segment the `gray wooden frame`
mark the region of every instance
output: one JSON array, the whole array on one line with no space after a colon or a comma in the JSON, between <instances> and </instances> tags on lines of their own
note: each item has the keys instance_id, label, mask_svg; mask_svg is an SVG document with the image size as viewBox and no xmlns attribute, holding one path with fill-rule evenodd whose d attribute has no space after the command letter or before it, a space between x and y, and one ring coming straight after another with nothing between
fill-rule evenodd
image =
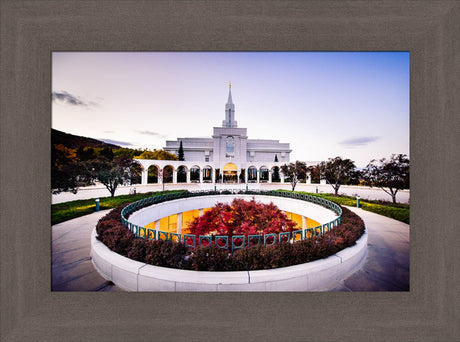
<instances>
[{"instance_id":1,"label":"gray wooden frame","mask_svg":"<svg viewBox=\"0 0 460 342\"><path fill-rule=\"evenodd\" d=\"M400 341L459 341L458 242L458 222L454 216L460 206L457 189L459 164L458 152L459 88L460 3L456 1L332 1L250 2L58 1L24 1L2 0L0 4L1 71L0 180L1 191L0 240L1 272L0 285L1 341L145 341L249 340ZM159 51L244 50L321 51L372 51L377 50L410 51L411 64L411 143L411 292L381 293L370 292L356 293L62 293L51 292L50 209L51 51L95 51L146 50Z\"/></svg>"}]
</instances>

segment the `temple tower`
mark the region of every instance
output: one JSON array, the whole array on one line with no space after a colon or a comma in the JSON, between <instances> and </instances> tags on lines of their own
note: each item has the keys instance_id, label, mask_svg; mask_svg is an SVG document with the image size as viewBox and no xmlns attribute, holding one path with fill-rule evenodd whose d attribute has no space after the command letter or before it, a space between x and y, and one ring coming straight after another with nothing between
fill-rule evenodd
<instances>
[{"instance_id":1,"label":"temple tower","mask_svg":"<svg viewBox=\"0 0 460 342\"><path fill-rule=\"evenodd\" d=\"M222 127L227 128L236 128L237 126L237 122L235 119L235 106L232 101L231 86L231 82L229 82L229 91L228 100L225 106L225 119L222 123Z\"/></svg>"}]
</instances>

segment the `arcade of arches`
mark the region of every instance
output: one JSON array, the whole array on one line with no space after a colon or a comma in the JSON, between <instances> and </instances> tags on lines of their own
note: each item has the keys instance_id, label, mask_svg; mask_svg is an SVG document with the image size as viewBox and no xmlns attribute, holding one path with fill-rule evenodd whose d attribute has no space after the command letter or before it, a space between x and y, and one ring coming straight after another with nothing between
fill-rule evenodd
<instances>
[{"instance_id":1,"label":"arcade of arches","mask_svg":"<svg viewBox=\"0 0 460 342\"><path fill-rule=\"evenodd\" d=\"M174 184L181 183L225 183L229 184L244 183L273 183L277 182L284 183L285 179L279 167L284 163L272 162L274 163L248 163L247 169L242 167L240 168L234 163L226 163L221 169L214 166L213 163L203 163L179 161L158 160L136 159L143 166L142 179L141 184L155 184L170 183ZM311 183L308 176L307 184Z\"/></svg>"}]
</instances>

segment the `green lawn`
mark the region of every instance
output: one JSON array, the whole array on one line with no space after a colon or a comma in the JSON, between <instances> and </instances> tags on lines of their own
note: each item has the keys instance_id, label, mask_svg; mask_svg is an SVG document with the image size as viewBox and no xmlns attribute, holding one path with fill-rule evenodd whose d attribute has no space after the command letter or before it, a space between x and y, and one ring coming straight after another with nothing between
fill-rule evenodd
<instances>
[{"instance_id":1,"label":"green lawn","mask_svg":"<svg viewBox=\"0 0 460 342\"><path fill-rule=\"evenodd\" d=\"M405 223L409 224L410 214L410 205L406 204L396 203L374 200L366 200L360 199L360 207L365 210L369 211L388 217L392 218ZM299 192L323 198L337 203L338 204L346 206L352 206L356 207L356 198L348 196L335 196L331 194L320 194L303 192Z\"/></svg>"},{"instance_id":2,"label":"green lawn","mask_svg":"<svg viewBox=\"0 0 460 342\"><path fill-rule=\"evenodd\" d=\"M79 200L56 204L53 204L51 209L52 221L52 225L95 212L96 205L95 203L95 199ZM134 195L121 195L113 197L104 197L100 198L100 210L111 209L123 204L129 203L148 197L168 193L174 193L181 192L184 190L176 190L172 191L165 191L142 193L138 193Z\"/></svg>"}]
</instances>

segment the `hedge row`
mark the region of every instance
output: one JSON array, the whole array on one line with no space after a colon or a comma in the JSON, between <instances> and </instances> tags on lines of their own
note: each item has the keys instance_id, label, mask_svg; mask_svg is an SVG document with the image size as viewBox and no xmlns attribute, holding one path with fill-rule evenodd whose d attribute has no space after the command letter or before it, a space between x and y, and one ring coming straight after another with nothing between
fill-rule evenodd
<instances>
[{"instance_id":1,"label":"hedge row","mask_svg":"<svg viewBox=\"0 0 460 342\"><path fill-rule=\"evenodd\" d=\"M266 247L262 245L253 246L238 250L232 253L214 246L199 246L195 248L186 247L183 243L159 240L149 240L138 238L121 223L120 216L123 205L113 210L99 221L97 225L98 239L113 251L134 260L153 265L171 268L205 271L235 271L269 269L294 265L308 262L327 257L334 254L343 249L354 245L364 232L365 228L363 220L347 209L343 207L342 223L332 230L320 236L296 242L292 244L285 242Z\"/></svg>"}]
</instances>

